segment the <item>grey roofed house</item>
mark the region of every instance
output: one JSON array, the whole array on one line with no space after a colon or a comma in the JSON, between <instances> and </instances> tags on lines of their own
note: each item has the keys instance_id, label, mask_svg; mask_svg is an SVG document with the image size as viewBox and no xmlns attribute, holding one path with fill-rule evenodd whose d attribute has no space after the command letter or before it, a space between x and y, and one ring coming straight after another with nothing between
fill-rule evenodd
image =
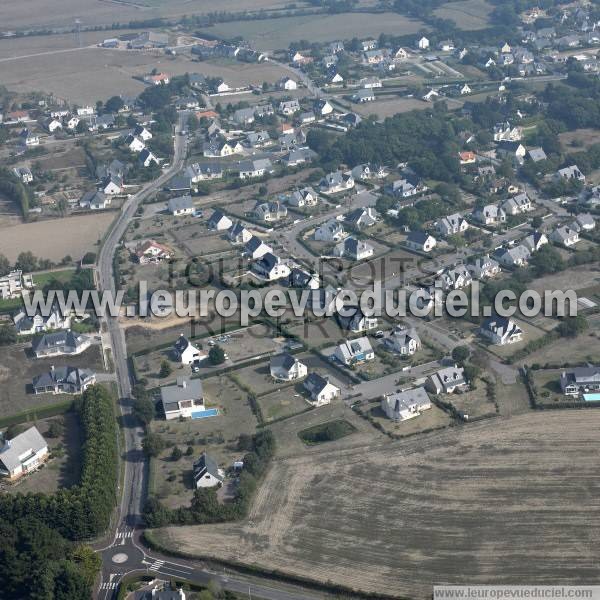
<instances>
[{"instance_id":1,"label":"grey roofed house","mask_svg":"<svg viewBox=\"0 0 600 600\"><path fill-rule=\"evenodd\" d=\"M280 160L288 166L293 166L304 163L309 162L313 160L317 157L317 153L309 148L300 148L292 150Z\"/></svg>"},{"instance_id":2,"label":"grey roofed house","mask_svg":"<svg viewBox=\"0 0 600 600\"><path fill-rule=\"evenodd\" d=\"M32 342L32 350L37 358L49 355L64 354L76 354L82 351L90 345L91 339L83 334L77 334L70 330L47 333L34 339Z\"/></svg>"},{"instance_id":3,"label":"grey roofed house","mask_svg":"<svg viewBox=\"0 0 600 600\"><path fill-rule=\"evenodd\" d=\"M246 139L248 144L253 147L259 146L263 144L266 144L271 141L270 134L265 130L260 131L248 133Z\"/></svg>"},{"instance_id":4,"label":"grey roofed house","mask_svg":"<svg viewBox=\"0 0 600 600\"><path fill-rule=\"evenodd\" d=\"M208 474L210 475L222 483L224 479L219 470L217 463L212 457L205 453L203 453L198 460L194 462L193 469L193 474L195 483Z\"/></svg>"},{"instance_id":5,"label":"grey roofed house","mask_svg":"<svg viewBox=\"0 0 600 600\"><path fill-rule=\"evenodd\" d=\"M190 400L195 400L203 398L203 388L201 379L190 379L178 376L176 385L165 386L160 388L162 402L166 411L179 409L179 402Z\"/></svg>"},{"instance_id":6,"label":"grey roofed house","mask_svg":"<svg viewBox=\"0 0 600 600\"><path fill-rule=\"evenodd\" d=\"M189 175L185 174L180 174L175 176L171 179L167 185L168 191L178 192L187 191L191 190L192 183L192 179Z\"/></svg>"},{"instance_id":7,"label":"grey roofed house","mask_svg":"<svg viewBox=\"0 0 600 600\"><path fill-rule=\"evenodd\" d=\"M367 208L358 208L346 214L345 219L346 222L358 228L373 226L377 221L377 214L375 209L369 207Z\"/></svg>"},{"instance_id":8,"label":"grey roofed house","mask_svg":"<svg viewBox=\"0 0 600 600\"><path fill-rule=\"evenodd\" d=\"M309 272L297 267L291 268L290 277L290 286L298 288L305 288L314 281L314 290L318 287L319 278L317 274L312 274Z\"/></svg>"},{"instance_id":9,"label":"grey roofed house","mask_svg":"<svg viewBox=\"0 0 600 600\"><path fill-rule=\"evenodd\" d=\"M567 179L574 179L578 180L585 181L585 176L578 167L577 165L572 165L558 170L557 174L562 178Z\"/></svg>"},{"instance_id":10,"label":"grey roofed house","mask_svg":"<svg viewBox=\"0 0 600 600\"><path fill-rule=\"evenodd\" d=\"M111 176L117 179L123 180L122 179L125 173L126 169L125 165L117 159L115 159L108 164L99 165L96 169L96 175L98 180L102 181Z\"/></svg>"},{"instance_id":11,"label":"grey roofed house","mask_svg":"<svg viewBox=\"0 0 600 600\"><path fill-rule=\"evenodd\" d=\"M396 422L403 421L418 416L420 412L431 408L431 401L424 387L417 387L419 388L410 389L384 396L382 403L386 416Z\"/></svg>"},{"instance_id":12,"label":"grey roofed house","mask_svg":"<svg viewBox=\"0 0 600 600\"><path fill-rule=\"evenodd\" d=\"M539 162L547 159L547 155L541 147L535 147L537 148L532 148L528 150L528 154L530 159L534 162Z\"/></svg>"},{"instance_id":13,"label":"grey roofed house","mask_svg":"<svg viewBox=\"0 0 600 600\"><path fill-rule=\"evenodd\" d=\"M46 392L57 393L78 393L82 391L89 385L95 382L95 374L92 370L66 366L52 367L49 371L34 378L32 384L35 393L42 393Z\"/></svg>"},{"instance_id":14,"label":"grey roofed house","mask_svg":"<svg viewBox=\"0 0 600 600\"><path fill-rule=\"evenodd\" d=\"M182 196L170 199L168 203L168 211L174 214L184 211L190 211L194 209L193 201L190 195Z\"/></svg>"},{"instance_id":15,"label":"grey roofed house","mask_svg":"<svg viewBox=\"0 0 600 600\"><path fill-rule=\"evenodd\" d=\"M464 368L455 366L441 369L429 377L426 386L426 388L436 394L445 393L451 393L454 389L464 387L467 383L464 376Z\"/></svg>"},{"instance_id":16,"label":"grey roofed house","mask_svg":"<svg viewBox=\"0 0 600 600\"><path fill-rule=\"evenodd\" d=\"M100 210L105 208L110 202L106 195L102 191L98 190L90 190L84 194L80 200L79 204L81 208L88 208L92 210Z\"/></svg>"},{"instance_id":17,"label":"grey roofed house","mask_svg":"<svg viewBox=\"0 0 600 600\"><path fill-rule=\"evenodd\" d=\"M249 108L245 108L237 109L233 114L233 120L240 124L250 124L254 122L255 118L255 109L251 107L247 107Z\"/></svg>"},{"instance_id":18,"label":"grey roofed house","mask_svg":"<svg viewBox=\"0 0 600 600\"><path fill-rule=\"evenodd\" d=\"M355 127L359 125L362 120L361 116L355 113L351 112L349 112L342 117L342 121L348 126L351 127Z\"/></svg>"},{"instance_id":19,"label":"grey roofed house","mask_svg":"<svg viewBox=\"0 0 600 600\"><path fill-rule=\"evenodd\" d=\"M251 254L259 248L260 246L264 244L263 240L254 234L250 239L245 245L245 251Z\"/></svg>"},{"instance_id":20,"label":"grey roofed house","mask_svg":"<svg viewBox=\"0 0 600 600\"><path fill-rule=\"evenodd\" d=\"M581 389L585 391L600 390L600 367L596 366L589 366L587 367L576 367L562 373L560 377L560 383L563 393L575 395Z\"/></svg>"},{"instance_id":21,"label":"grey roofed house","mask_svg":"<svg viewBox=\"0 0 600 600\"><path fill-rule=\"evenodd\" d=\"M270 360L270 365L271 369L277 368L278 369L282 369L288 372L296 363L296 358L292 355L286 352L272 356Z\"/></svg>"},{"instance_id":22,"label":"grey roofed house","mask_svg":"<svg viewBox=\"0 0 600 600\"><path fill-rule=\"evenodd\" d=\"M203 87L206 83L206 78L204 75L197 73L192 73L188 75L189 79L190 86L196 88Z\"/></svg>"},{"instance_id":23,"label":"grey roofed house","mask_svg":"<svg viewBox=\"0 0 600 600\"><path fill-rule=\"evenodd\" d=\"M304 382L304 387L308 390L312 397L316 398L319 394L329 383L329 381L317 373L313 372L307 376Z\"/></svg>"},{"instance_id":24,"label":"grey roofed house","mask_svg":"<svg viewBox=\"0 0 600 600\"><path fill-rule=\"evenodd\" d=\"M115 115L108 113L98 116L96 119L96 123L97 127L105 129L110 128L115 126Z\"/></svg>"},{"instance_id":25,"label":"grey roofed house","mask_svg":"<svg viewBox=\"0 0 600 600\"><path fill-rule=\"evenodd\" d=\"M47 443L36 427L33 426L14 437L0 449L0 464L4 465L7 471L11 473L18 469L24 462L23 455L34 455L47 448Z\"/></svg>"},{"instance_id":26,"label":"grey roofed house","mask_svg":"<svg viewBox=\"0 0 600 600\"><path fill-rule=\"evenodd\" d=\"M426 232L418 231L410 231L407 236L407 241L411 243L416 245L423 246L430 236Z\"/></svg>"}]
</instances>

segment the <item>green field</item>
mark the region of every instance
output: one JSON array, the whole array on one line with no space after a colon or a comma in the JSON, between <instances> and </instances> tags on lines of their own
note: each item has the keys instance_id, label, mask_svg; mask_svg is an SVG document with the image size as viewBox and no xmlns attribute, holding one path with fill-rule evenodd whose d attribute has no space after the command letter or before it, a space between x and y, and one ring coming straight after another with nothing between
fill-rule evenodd
<instances>
[{"instance_id":1,"label":"green field","mask_svg":"<svg viewBox=\"0 0 600 600\"><path fill-rule=\"evenodd\" d=\"M473 30L482 29L490 25L490 14L493 8L486 0L460 0L456 2L450 2L434 11L436 17L454 21L459 28L466 30Z\"/></svg>"}]
</instances>

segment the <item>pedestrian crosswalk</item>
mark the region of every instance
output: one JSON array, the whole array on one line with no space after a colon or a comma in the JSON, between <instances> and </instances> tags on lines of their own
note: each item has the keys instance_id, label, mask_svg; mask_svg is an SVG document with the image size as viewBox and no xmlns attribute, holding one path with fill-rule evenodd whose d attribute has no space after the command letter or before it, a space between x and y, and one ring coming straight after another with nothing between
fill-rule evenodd
<instances>
[{"instance_id":1,"label":"pedestrian crosswalk","mask_svg":"<svg viewBox=\"0 0 600 600\"><path fill-rule=\"evenodd\" d=\"M120 545L124 545L127 541L129 539L133 538L133 533L134 533L132 529L125 529L127 530L123 530L117 531L116 536L116 543Z\"/></svg>"},{"instance_id":2,"label":"pedestrian crosswalk","mask_svg":"<svg viewBox=\"0 0 600 600\"><path fill-rule=\"evenodd\" d=\"M103 582L100 587L101 590L112 590L117 589L118 585L118 582Z\"/></svg>"},{"instance_id":3,"label":"pedestrian crosswalk","mask_svg":"<svg viewBox=\"0 0 600 600\"><path fill-rule=\"evenodd\" d=\"M156 560L150 565L149 570L153 570L156 571L160 570L163 565L164 565L165 561L161 560Z\"/></svg>"}]
</instances>

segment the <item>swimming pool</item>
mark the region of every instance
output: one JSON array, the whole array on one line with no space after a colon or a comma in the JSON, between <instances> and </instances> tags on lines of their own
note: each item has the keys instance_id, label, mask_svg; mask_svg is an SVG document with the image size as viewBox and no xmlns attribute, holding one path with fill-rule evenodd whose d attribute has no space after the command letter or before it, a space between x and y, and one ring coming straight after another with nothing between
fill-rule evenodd
<instances>
[{"instance_id":1,"label":"swimming pool","mask_svg":"<svg viewBox=\"0 0 600 600\"><path fill-rule=\"evenodd\" d=\"M210 408L212 409L204 409L206 410L192 412L192 419L199 419L217 416L219 413L218 409L214 408Z\"/></svg>"},{"instance_id":2,"label":"swimming pool","mask_svg":"<svg viewBox=\"0 0 600 600\"><path fill-rule=\"evenodd\" d=\"M600 401L600 393L584 393L583 396L584 401L592 401L592 402L596 401Z\"/></svg>"}]
</instances>

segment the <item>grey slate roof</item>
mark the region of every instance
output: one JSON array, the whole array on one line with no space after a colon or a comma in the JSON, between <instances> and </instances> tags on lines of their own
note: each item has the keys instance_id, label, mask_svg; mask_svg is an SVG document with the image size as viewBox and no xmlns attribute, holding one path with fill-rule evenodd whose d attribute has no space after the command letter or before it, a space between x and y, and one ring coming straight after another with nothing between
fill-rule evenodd
<instances>
[{"instance_id":1,"label":"grey slate roof","mask_svg":"<svg viewBox=\"0 0 600 600\"><path fill-rule=\"evenodd\" d=\"M13 471L21 465L20 457L30 450L35 454L47 446L47 443L36 427L32 426L27 430L15 437L0 450L0 462L6 467L8 471Z\"/></svg>"}]
</instances>

